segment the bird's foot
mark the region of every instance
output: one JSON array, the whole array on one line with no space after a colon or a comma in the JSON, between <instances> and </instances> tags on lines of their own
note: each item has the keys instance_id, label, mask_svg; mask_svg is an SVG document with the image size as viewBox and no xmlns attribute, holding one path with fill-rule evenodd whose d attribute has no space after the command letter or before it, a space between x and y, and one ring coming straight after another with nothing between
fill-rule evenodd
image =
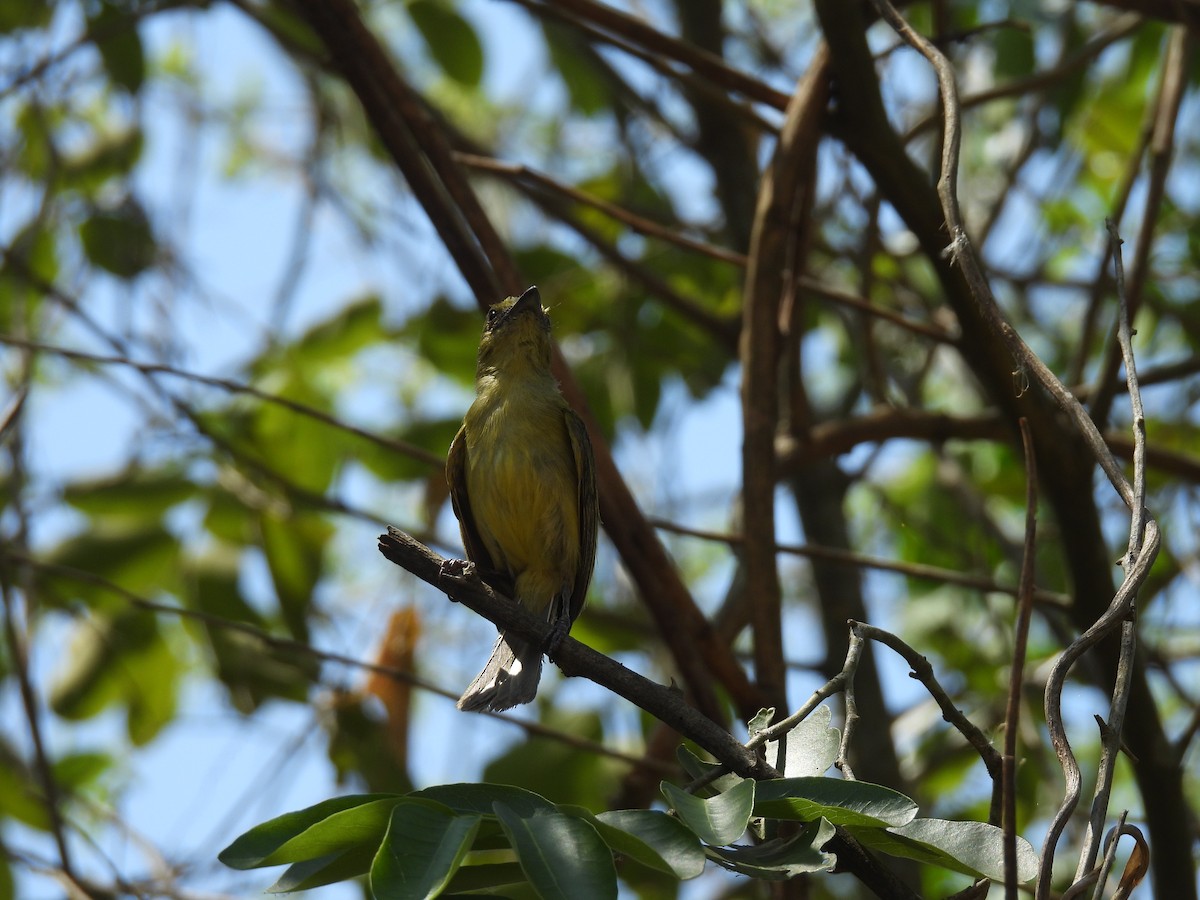
<instances>
[{"instance_id":1,"label":"bird's foot","mask_svg":"<svg viewBox=\"0 0 1200 900\"><path fill-rule=\"evenodd\" d=\"M439 581L442 582L477 577L476 566L471 560L452 558L447 558L442 561L439 571ZM442 586L451 601L458 602L456 597L451 592L451 585L442 584Z\"/></svg>"},{"instance_id":2,"label":"bird's foot","mask_svg":"<svg viewBox=\"0 0 1200 900\"><path fill-rule=\"evenodd\" d=\"M572 623L570 615L563 613L556 618L544 642L543 649L547 655L553 657L569 633Z\"/></svg>"}]
</instances>

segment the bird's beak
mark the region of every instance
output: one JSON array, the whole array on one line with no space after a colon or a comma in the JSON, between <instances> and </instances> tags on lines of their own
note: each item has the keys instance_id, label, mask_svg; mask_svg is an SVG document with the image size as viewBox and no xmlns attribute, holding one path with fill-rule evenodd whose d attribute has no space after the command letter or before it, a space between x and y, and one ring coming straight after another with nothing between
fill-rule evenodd
<instances>
[{"instance_id":1,"label":"bird's beak","mask_svg":"<svg viewBox=\"0 0 1200 900\"><path fill-rule=\"evenodd\" d=\"M540 313L542 309L539 291L536 286L531 286L521 295L517 301L509 311L509 315L515 316L531 310L536 311Z\"/></svg>"}]
</instances>

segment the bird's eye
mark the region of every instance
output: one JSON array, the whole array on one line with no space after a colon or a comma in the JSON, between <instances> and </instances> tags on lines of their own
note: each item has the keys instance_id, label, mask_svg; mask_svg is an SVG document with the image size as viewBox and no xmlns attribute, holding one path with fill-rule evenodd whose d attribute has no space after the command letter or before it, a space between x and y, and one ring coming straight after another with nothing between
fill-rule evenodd
<instances>
[{"instance_id":1,"label":"bird's eye","mask_svg":"<svg viewBox=\"0 0 1200 900\"><path fill-rule=\"evenodd\" d=\"M494 324L499 316L499 310L493 307L488 309L486 316L486 323L489 327Z\"/></svg>"}]
</instances>

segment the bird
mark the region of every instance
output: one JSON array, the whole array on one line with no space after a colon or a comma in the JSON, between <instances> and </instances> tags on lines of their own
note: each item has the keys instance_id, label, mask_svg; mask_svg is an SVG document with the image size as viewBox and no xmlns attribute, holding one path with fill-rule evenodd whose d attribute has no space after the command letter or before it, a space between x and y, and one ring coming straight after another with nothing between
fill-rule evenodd
<instances>
[{"instance_id":1,"label":"bird","mask_svg":"<svg viewBox=\"0 0 1200 900\"><path fill-rule=\"evenodd\" d=\"M564 637L582 610L595 563L599 518L594 454L584 423L563 397L550 368L553 351L550 320L537 288L532 286L518 297L508 297L488 308L476 364L476 394L448 451L447 474L451 500L468 557L486 583L552 623L551 644ZM540 681L543 647L501 629L487 664L458 700L458 709L468 711L500 711L533 701Z\"/></svg>"}]
</instances>

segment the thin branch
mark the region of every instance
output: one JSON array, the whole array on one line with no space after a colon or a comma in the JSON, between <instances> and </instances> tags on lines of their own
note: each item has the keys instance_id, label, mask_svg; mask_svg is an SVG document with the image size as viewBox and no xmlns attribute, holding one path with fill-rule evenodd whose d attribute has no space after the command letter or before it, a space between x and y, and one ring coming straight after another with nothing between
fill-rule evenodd
<instances>
[{"instance_id":1,"label":"thin branch","mask_svg":"<svg viewBox=\"0 0 1200 900\"><path fill-rule=\"evenodd\" d=\"M670 228L636 214L625 208L567 184L528 166L469 153L455 152L456 159L465 166L520 182L532 183L573 201L598 210L627 226L636 233L655 238L713 259L744 268L747 261L745 255L688 236L675 229Z\"/></svg>"},{"instance_id":2,"label":"thin branch","mask_svg":"<svg viewBox=\"0 0 1200 900\"><path fill-rule=\"evenodd\" d=\"M180 378L194 383L217 388L232 394L248 396L283 408L368 441L388 450L436 467L445 466L445 457L408 442L386 437L349 424L326 412L277 394L273 394L234 380L209 376L161 363L140 362L124 356L109 356L21 339L5 334L0 334L0 343L51 354L67 359L95 364L125 366L147 375L162 374Z\"/></svg>"},{"instance_id":3,"label":"thin branch","mask_svg":"<svg viewBox=\"0 0 1200 900\"><path fill-rule=\"evenodd\" d=\"M799 270L791 256L800 214L810 203L815 184L816 151L828 88L828 52L823 43L804 78L797 86L771 163L760 183L743 294L743 325L741 339L743 427L742 486L746 539L743 550L747 594L752 600L751 621L754 637L756 679L777 710L786 708L786 670L782 645L781 596L776 558L773 549L776 523L774 497L776 483L774 439L779 412L780 309L785 294L795 289L794 276Z\"/></svg>"},{"instance_id":4,"label":"thin branch","mask_svg":"<svg viewBox=\"0 0 1200 900\"><path fill-rule=\"evenodd\" d=\"M900 36L925 57L935 69L944 108L944 138L937 193L952 239L947 251L960 268L984 318L992 328L1004 338L1005 343L1027 373L1031 373L1070 418L1091 452L1124 502L1132 508L1134 500L1132 488L1092 420L1060 381L1031 349L1001 313L964 224L957 195L957 180L961 142L960 107L956 78L952 65L940 50L912 28L888 0L873 0L875 7Z\"/></svg>"},{"instance_id":5,"label":"thin branch","mask_svg":"<svg viewBox=\"0 0 1200 900\"><path fill-rule=\"evenodd\" d=\"M1194 39L1190 30L1183 26L1174 26L1168 36L1156 113L1149 144L1150 168L1141 223L1135 247L1131 281L1126 295L1128 320L1133 321L1140 306L1142 291L1149 276L1149 259L1173 155L1176 126L1187 82L1187 72L1193 57ZM1122 353L1119 340L1115 334L1108 344L1099 373L1091 411L1092 418L1099 423L1105 423L1116 392L1117 374Z\"/></svg>"},{"instance_id":6,"label":"thin branch","mask_svg":"<svg viewBox=\"0 0 1200 900\"><path fill-rule=\"evenodd\" d=\"M806 544L774 544L774 552L824 560L845 565L897 573L909 577L962 586L983 591L1019 596L1021 587L1002 584L986 576L920 563L896 561L860 554L834 547ZM657 528L677 534L724 543L732 547L740 547L746 541L744 536L684 526L664 519L653 518L649 521ZM1070 603L1068 595L1037 588L1032 594L1035 601L1047 606L1063 608Z\"/></svg>"},{"instance_id":7,"label":"thin branch","mask_svg":"<svg viewBox=\"0 0 1200 900\"><path fill-rule=\"evenodd\" d=\"M1109 606L1099 619L1066 649L1053 666L1045 690L1045 709L1050 738L1064 773L1064 798L1044 840L1036 896L1037 900L1048 900L1051 888L1054 851L1079 798L1080 790L1080 769L1067 738L1061 710L1062 691L1071 668L1081 656L1120 626L1130 613L1138 591L1147 576L1160 545L1160 536L1157 523L1150 519L1146 525L1144 542L1139 554L1131 560L1126 559L1126 576Z\"/></svg>"},{"instance_id":8,"label":"thin branch","mask_svg":"<svg viewBox=\"0 0 1200 900\"><path fill-rule=\"evenodd\" d=\"M721 58L694 45L662 32L638 18L606 5L589 0L555 0L556 11L569 13L573 17L616 35L651 52L682 63L720 87L739 93L749 99L783 111L788 107L789 96L744 73L730 67Z\"/></svg>"},{"instance_id":9,"label":"thin branch","mask_svg":"<svg viewBox=\"0 0 1200 900\"><path fill-rule=\"evenodd\" d=\"M909 646L896 635L865 623L851 622L849 627L863 638L884 644L904 658L911 670L910 675L922 684L941 710L943 719L959 731L980 757L995 787L994 794L998 799L998 789L1001 779L1002 761L1000 752L995 749L986 735L957 708L937 679L928 659Z\"/></svg>"},{"instance_id":10,"label":"thin branch","mask_svg":"<svg viewBox=\"0 0 1200 900\"><path fill-rule=\"evenodd\" d=\"M1018 600L1018 611L1006 709L1003 760L1003 817L1005 892L1006 900L1016 900L1018 894L1017 863L1016 785L1017 743L1021 698L1029 630L1032 616L1036 552L1037 508L1037 473L1033 439L1027 422L1023 417L1020 421L1025 464L1026 490L1026 511L1025 534Z\"/></svg>"},{"instance_id":11,"label":"thin branch","mask_svg":"<svg viewBox=\"0 0 1200 900\"><path fill-rule=\"evenodd\" d=\"M1099 850L1100 838L1107 813L1129 695L1136 648L1136 620L1132 611L1122 625L1121 648L1107 723L1102 732L1102 752L1091 811L1076 870L1077 879L1094 866ZM1122 242L1115 223L1107 220L1119 304L1118 341L1124 362L1131 408L1134 440L1133 477L1135 504L1132 512L1126 560L1132 560L1141 553L1147 518L1144 502L1146 486L1145 420L1133 351L1130 319L1131 313L1125 288L1125 277L1121 251Z\"/></svg>"},{"instance_id":12,"label":"thin branch","mask_svg":"<svg viewBox=\"0 0 1200 900\"><path fill-rule=\"evenodd\" d=\"M387 677L455 702L461 693L441 687L408 670L373 662L318 648L304 642L270 633L246 622L202 611L152 601L92 572L58 564L48 563L22 553L4 552L0 557L41 572L96 586L110 592L130 606L153 614L197 622L209 628L235 632L251 637L266 647L292 657L301 656ZM677 770L656 760L630 754L540 723L501 712L487 712L487 716L515 725L529 734L554 740L587 752L611 758L635 767L649 770L664 776L674 774Z\"/></svg>"},{"instance_id":13,"label":"thin branch","mask_svg":"<svg viewBox=\"0 0 1200 900\"><path fill-rule=\"evenodd\" d=\"M628 700L692 740L742 777L763 778L778 777L778 773L748 750L723 728L688 704L677 690L652 682L567 635L547 655L568 676L582 676ZM447 560L398 529L391 527L379 539L379 549L388 559L500 627L543 646L552 635L553 624L493 590L470 570L458 573L449 563L462 561Z\"/></svg>"}]
</instances>

